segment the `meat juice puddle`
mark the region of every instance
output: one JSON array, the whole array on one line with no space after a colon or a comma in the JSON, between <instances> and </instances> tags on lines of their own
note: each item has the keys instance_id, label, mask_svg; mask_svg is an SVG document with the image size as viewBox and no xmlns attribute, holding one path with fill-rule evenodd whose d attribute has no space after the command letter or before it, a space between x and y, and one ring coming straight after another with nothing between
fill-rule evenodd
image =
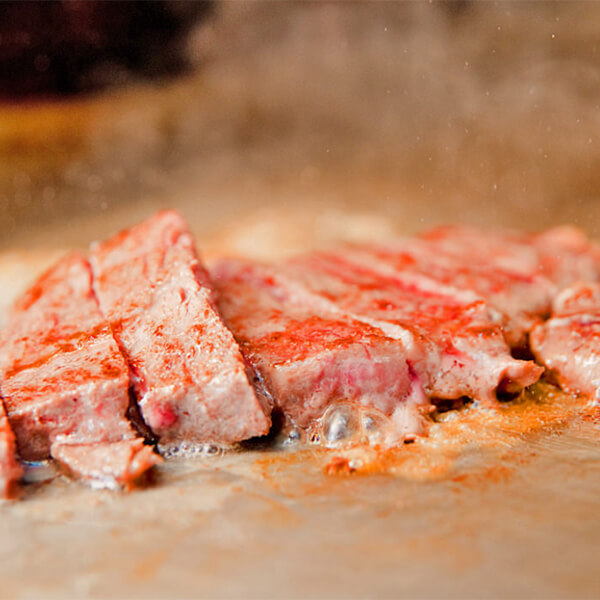
<instances>
[{"instance_id":1,"label":"meat juice puddle","mask_svg":"<svg viewBox=\"0 0 600 600\"><path fill-rule=\"evenodd\" d=\"M169 479L196 466L208 469L232 469L233 463L244 462L266 482L279 488L279 480L288 474L293 479L301 469L305 488L320 473L330 480L342 477L385 475L416 482L424 482L450 479L457 482L483 474L492 478L500 477L508 470L503 461L536 434L547 435L559 432L578 418L594 424L600 431L600 408L588 399L566 394L551 384L542 381L527 390L518 398L500 403L494 408L484 408L472 403L438 410L426 418L428 425L427 435L389 447L383 443L391 427L389 418L377 410L343 402L331 406L310 430L304 431L291 425L284 429L274 439L253 441L231 449L212 444L195 445L183 444L169 448L164 455L168 459ZM62 474L51 461L27 464L24 481L34 487L47 484ZM239 459L246 454L249 461Z\"/></svg>"},{"instance_id":2,"label":"meat juice puddle","mask_svg":"<svg viewBox=\"0 0 600 600\"><path fill-rule=\"evenodd\" d=\"M387 475L414 481L432 481L442 479L462 480L467 472L477 471L488 472L494 477L507 470L503 462L520 448L526 449L528 441L538 435L549 436L560 432L578 419L593 421L600 430L600 408L588 399L563 392L550 383L543 381L529 388L517 398L501 402L495 407L482 407L472 403L436 411L428 419L428 434L387 448L383 442L389 429L389 418L378 411L343 402L330 408L314 427L306 433L294 428L278 438L267 458L257 458L256 465L266 477L281 472L288 464L304 462L306 467L333 476Z\"/></svg>"}]
</instances>

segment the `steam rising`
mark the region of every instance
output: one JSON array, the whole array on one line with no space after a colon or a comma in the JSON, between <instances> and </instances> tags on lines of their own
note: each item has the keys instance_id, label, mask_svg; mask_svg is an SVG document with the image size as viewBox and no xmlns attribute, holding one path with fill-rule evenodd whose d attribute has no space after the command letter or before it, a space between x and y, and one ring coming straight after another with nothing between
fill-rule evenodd
<instances>
[{"instance_id":1,"label":"steam rising","mask_svg":"<svg viewBox=\"0 0 600 600\"><path fill-rule=\"evenodd\" d=\"M596 206L600 188L600 10L598 3L351 3L227 3L189 39L189 53L198 64L197 75L159 91L143 88L121 96L95 99L97 105L77 109L83 125L76 128L67 117L40 146L15 145L3 126L5 163L0 170L1 227L10 232L22 222L59 215L61 211L115 215L167 204L183 210L201 233L213 232L234 220L275 210L291 216L328 207L354 214L376 211L404 232L443 222L459 221L537 229L559 222L575 222L597 235L600 221ZM109 217L93 234L99 237L114 226ZM12 108L11 124L23 118L22 111Z\"/></svg>"}]
</instances>

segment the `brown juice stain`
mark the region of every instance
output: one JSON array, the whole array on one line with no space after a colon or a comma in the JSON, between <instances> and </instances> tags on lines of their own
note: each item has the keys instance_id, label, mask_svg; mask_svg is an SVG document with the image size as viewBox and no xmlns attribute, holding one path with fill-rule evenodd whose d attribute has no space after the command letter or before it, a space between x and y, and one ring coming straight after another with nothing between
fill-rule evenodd
<instances>
[{"instance_id":1,"label":"brown juice stain","mask_svg":"<svg viewBox=\"0 0 600 600\"><path fill-rule=\"evenodd\" d=\"M570 424L580 421L600 425L600 409L587 399L567 394L543 380L530 388L518 398L491 408L472 405L433 415L428 436L396 448L385 449L354 443L341 448L306 447L294 452L273 452L256 460L255 467L266 482L280 493L296 496L322 493L335 487L335 480L375 475L400 478L411 482L428 482L447 480L457 485L454 490L500 484L509 480L520 466L529 462L537 453L525 443L537 436L548 437L560 432ZM321 471L323 478L301 477Z\"/></svg>"}]
</instances>

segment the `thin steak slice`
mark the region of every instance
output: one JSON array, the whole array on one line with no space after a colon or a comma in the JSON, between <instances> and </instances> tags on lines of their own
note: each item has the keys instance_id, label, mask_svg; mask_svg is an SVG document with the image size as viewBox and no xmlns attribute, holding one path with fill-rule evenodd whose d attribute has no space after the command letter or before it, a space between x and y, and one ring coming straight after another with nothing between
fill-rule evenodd
<instances>
[{"instance_id":1,"label":"thin steak slice","mask_svg":"<svg viewBox=\"0 0 600 600\"><path fill-rule=\"evenodd\" d=\"M596 281L600 275L600 247L588 239L584 232L574 226L561 226L539 233L524 233L508 230L488 230L465 226L444 226L422 233L419 237L432 243L434 248L443 253L500 268L525 275L537 273L545 275L559 290L581 280Z\"/></svg>"},{"instance_id":2,"label":"thin steak slice","mask_svg":"<svg viewBox=\"0 0 600 600\"><path fill-rule=\"evenodd\" d=\"M208 275L198 260L192 237L181 217L171 211L159 213L140 224L92 247L91 260L94 276L94 287L102 310L129 364L131 381L145 423L159 439L160 449L167 453L194 449L199 444L208 443L229 444L268 433L270 426L270 408L266 402L258 399L248 379L247 367L235 339L223 322L216 308Z\"/></svg>"},{"instance_id":3,"label":"thin steak slice","mask_svg":"<svg viewBox=\"0 0 600 600\"><path fill-rule=\"evenodd\" d=\"M384 274L393 270L400 273L421 274L445 285L459 289L472 291L485 300L491 309L491 316L501 325L505 338L512 348L521 348L527 345L527 334L531 327L541 321L542 316L549 313L550 302L555 290L554 284L534 269L528 272L492 263L484 245L479 252L465 250L459 245L452 253L439 248L434 240L402 238L383 244L366 244L354 246L345 250L345 256Z\"/></svg>"},{"instance_id":4,"label":"thin steak slice","mask_svg":"<svg viewBox=\"0 0 600 600\"><path fill-rule=\"evenodd\" d=\"M334 303L346 313L368 318L377 323L389 323L411 333L415 345L421 349L422 360L414 362L414 369L421 379L429 396L444 399L454 399L464 396L480 400L494 402L497 391L515 393L538 380L543 370L530 361L520 361L512 358L499 325L492 320L486 304L475 294L454 289L420 275L397 272L391 268L388 273L373 270L361 262L353 262L344 250L337 252L318 252L289 260L280 267L288 276L295 279L314 292Z\"/></svg>"},{"instance_id":5,"label":"thin steak slice","mask_svg":"<svg viewBox=\"0 0 600 600\"><path fill-rule=\"evenodd\" d=\"M600 283L579 283L565 290L556 298L552 318L532 330L530 338L532 350L537 360L547 368L551 374L566 391L579 394L590 395L596 400L600 400Z\"/></svg>"},{"instance_id":6,"label":"thin steak slice","mask_svg":"<svg viewBox=\"0 0 600 600\"><path fill-rule=\"evenodd\" d=\"M14 497L16 490L16 483L22 475L22 470L16 458L16 447L14 435L7 418L2 400L0 398L0 499L6 499Z\"/></svg>"},{"instance_id":7,"label":"thin steak slice","mask_svg":"<svg viewBox=\"0 0 600 600\"><path fill-rule=\"evenodd\" d=\"M129 403L127 366L114 340L108 324L102 317L92 290L90 266L85 258L76 254L64 258L42 276L15 305L7 328L2 335L2 351L0 357L0 381L8 418L16 437L21 458L28 461L45 460L61 445L116 442L137 444L134 433L126 417ZM146 470L161 459L148 449L144 453ZM121 478L119 468L107 463L106 470Z\"/></svg>"},{"instance_id":8,"label":"thin steak slice","mask_svg":"<svg viewBox=\"0 0 600 600\"><path fill-rule=\"evenodd\" d=\"M328 407L343 401L374 408L393 418L398 438L421 433L424 429L420 411L427 403L421 387L408 361L410 351L401 342L386 335L377 327L343 314L335 307L293 284L287 285L284 279L279 279L270 267L244 260L221 260L214 265L211 272L225 320L234 333L244 352L260 374L267 388L282 411L296 425L306 428L323 415Z\"/></svg>"},{"instance_id":9,"label":"thin steak slice","mask_svg":"<svg viewBox=\"0 0 600 600\"><path fill-rule=\"evenodd\" d=\"M463 226L445 226L423 233L420 237L425 246L438 257L436 263L444 260L453 261L467 270L469 278L464 279L461 274L453 283L458 287L473 289L482 295L493 306L505 315L504 324L507 339L512 346L523 346L526 331L550 315L553 299L559 291L579 281L598 281L600 277L600 248L588 239L581 230L570 226L559 227L537 234L527 234L511 231L485 230ZM486 287L486 275L490 284ZM431 276L437 277L435 270Z\"/></svg>"}]
</instances>

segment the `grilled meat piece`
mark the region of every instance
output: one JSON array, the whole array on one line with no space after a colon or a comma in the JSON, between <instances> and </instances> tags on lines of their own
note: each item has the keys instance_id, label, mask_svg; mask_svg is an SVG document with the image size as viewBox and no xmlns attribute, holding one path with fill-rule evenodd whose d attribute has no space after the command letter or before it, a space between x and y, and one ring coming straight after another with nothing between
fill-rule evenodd
<instances>
[{"instance_id":1,"label":"grilled meat piece","mask_svg":"<svg viewBox=\"0 0 600 600\"><path fill-rule=\"evenodd\" d=\"M342 400L375 408L396 420L396 432L400 437L421 433L424 427L419 410L428 403L409 362L411 349L404 346L401 341L388 336L379 328L344 314L333 305L301 287L287 282L267 266L243 260L220 260L211 271L224 318L235 335L247 357L259 373L278 406L298 426L307 427L324 414L328 407Z\"/></svg>"},{"instance_id":2,"label":"grilled meat piece","mask_svg":"<svg viewBox=\"0 0 600 600\"><path fill-rule=\"evenodd\" d=\"M600 283L579 283L565 290L556 298L552 318L531 330L531 348L538 361L545 366L564 389L572 393L588 395L600 401Z\"/></svg>"},{"instance_id":3,"label":"grilled meat piece","mask_svg":"<svg viewBox=\"0 0 600 600\"><path fill-rule=\"evenodd\" d=\"M90 258L94 275L94 288L103 313L110 323L114 335L129 364L131 381L145 423L159 439L159 447L167 453L193 449L199 444L208 443L229 444L268 433L270 426L270 406L256 395L248 379L248 369L233 336L223 322L216 308L208 275L198 260L192 237L180 216L173 212L161 212L142 223L92 247Z\"/></svg>"},{"instance_id":4,"label":"grilled meat piece","mask_svg":"<svg viewBox=\"0 0 600 600\"><path fill-rule=\"evenodd\" d=\"M51 444L56 440L69 438L71 442L84 443L134 438L134 434L125 416L129 402L127 366L112 336L109 326L101 315L91 288L91 275L88 262L80 255L71 255L62 260L42 276L15 305L8 327L3 333L0 361L1 386L9 419L16 436L21 457L26 460L39 460L49 458Z\"/></svg>"},{"instance_id":5,"label":"grilled meat piece","mask_svg":"<svg viewBox=\"0 0 600 600\"><path fill-rule=\"evenodd\" d=\"M369 319L373 322L392 324L412 337L413 345L420 349L421 359L412 364L430 397L452 399L463 396L486 401L494 401L497 391L516 392L538 380L543 370L532 362L513 359L499 326L491 317L487 305L474 293L449 287L420 274L375 270L360 261L356 262L343 251L335 252L319 252L292 259L281 265L287 276L295 279L315 293L329 300L346 313Z\"/></svg>"},{"instance_id":6,"label":"grilled meat piece","mask_svg":"<svg viewBox=\"0 0 600 600\"><path fill-rule=\"evenodd\" d=\"M573 226L560 226L528 237L529 241L538 253L541 273L552 281L558 291L562 290L578 282L595 282L600 280L600 246L588 239L584 232Z\"/></svg>"},{"instance_id":7,"label":"grilled meat piece","mask_svg":"<svg viewBox=\"0 0 600 600\"><path fill-rule=\"evenodd\" d=\"M161 460L147 444L140 438L125 440L119 442L105 443L100 442L91 444L63 444L56 442L52 445L51 452L54 459L66 469L68 473L91 482L92 486L98 488L113 488L118 487L129 488L148 472L151 467Z\"/></svg>"},{"instance_id":8,"label":"grilled meat piece","mask_svg":"<svg viewBox=\"0 0 600 600\"><path fill-rule=\"evenodd\" d=\"M526 335L530 328L550 315L553 299L561 290L579 281L598 281L600 277L600 248L588 239L583 232L572 226L557 227L538 234L526 234L508 231L481 229L463 226L445 226L424 233L414 242L421 243L434 258L423 265L429 275L435 278L439 277L438 265L447 261L456 265L457 276L453 279L452 266L443 279L457 287L476 291L503 315L502 323L507 341L514 347L523 347L527 343Z\"/></svg>"},{"instance_id":9,"label":"grilled meat piece","mask_svg":"<svg viewBox=\"0 0 600 600\"><path fill-rule=\"evenodd\" d=\"M344 253L348 258L384 274L393 270L399 273L424 275L429 278L458 290L473 292L488 303L491 318L500 324L505 337L511 347L518 349L527 345L527 332L548 313L551 299L555 291L555 285L535 269L526 272L505 266L493 264L483 242L478 253L457 244L456 251L450 252L440 249L434 240L428 240L403 238L384 244L366 244L349 248Z\"/></svg>"},{"instance_id":10,"label":"grilled meat piece","mask_svg":"<svg viewBox=\"0 0 600 600\"><path fill-rule=\"evenodd\" d=\"M135 435L126 416L129 403L127 366L112 335L108 324L101 315L92 289L90 264L82 256L75 254L66 257L44 274L15 304L8 328L2 333L2 351L0 355L0 383L8 417L16 438L20 456L23 460L34 461L51 458L53 446L115 442L136 444ZM157 460L147 460L148 469Z\"/></svg>"}]
</instances>

